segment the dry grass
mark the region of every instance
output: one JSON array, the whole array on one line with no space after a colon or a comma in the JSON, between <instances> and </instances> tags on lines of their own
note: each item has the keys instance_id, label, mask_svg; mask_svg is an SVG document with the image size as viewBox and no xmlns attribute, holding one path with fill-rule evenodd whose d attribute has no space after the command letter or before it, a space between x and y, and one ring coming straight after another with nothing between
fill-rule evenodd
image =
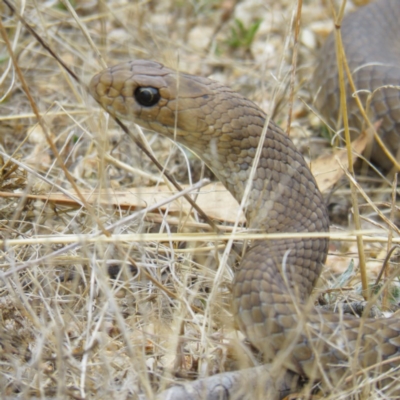
<instances>
[{"instance_id":1,"label":"dry grass","mask_svg":"<svg viewBox=\"0 0 400 400\"><path fill-rule=\"evenodd\" d=\"M126 219L135 211L94 200L90 205L65 205L46 200L47 196L62 189L73 194L72 187L50 147L50 139L58 149L62 162L79 188L86 191L127 192L134 187L152 187L164 179L155 167L94 103L85 92L10 14L5 4L1 3L2 20L33 99L42 116L49 138L39 125L13 71L6 48L1 45L0 159L2 163L0 189L2 247L0 293L0 398L135 398L138 393L152 394L180 380L192 379L251 365L251 359L236 354L240 337L234 329L229 308L230 284L236 260L233 254L222 273L215 273L224 249L222 241L168 241L160 233L189 233L207 229L197 215L155 210ZM23 16L85 83L102 67L95 49L103 56L107 65L134 58L154 59L188 72L222 80L259 104L285 129L288 106L292 37L290 25L294 10L292 1L217 1L189 2L108 0L102 1L74 1L80 24L58 1L28 2ZM300 49L291 135L307 157L313 158L330 149L329 142L311 137L317 118L306 113L302 98L309 102L304 83L314 62L315 40L320 39L318 21L328 21L328 11L316 0L303 7L303 34ZM167 167L178 182L190 183L210 174L194 156L154 133L145 133L148 143L158 160ZM356 254L354 242L333 241L328 265L342 273ZM367 244L367 263L375 277L386 253L387 242ZM151 241L130 241L126 235L109 242L96 235L102 228L118 222L113 234L153 234ZM368 185L367 193L375 201L390 201L390 184ZM338 197L342 202L330 201L347 217L350 191L340 187ZM253 41L247 43L245 34L259 17L263 21ZM357 273L348 273L339 283L345 287L357 286ZM323 280L327 287L335 287L335 281L325 282L333 274L327 270ZM365 219L372 220L371 208L360 209ZM94 43L89 43L79 24L85 27ZM241 34L236 18L241 20L247 31ZM364 393L368 383L363 382L357 393ZM19 193L21 197L9 198L3 193ZM353 389L334 398L346 398ZM109 277L109 269L117 275ZM31 194L43 196L33 199Z\"/></svg>"}]
</instances>

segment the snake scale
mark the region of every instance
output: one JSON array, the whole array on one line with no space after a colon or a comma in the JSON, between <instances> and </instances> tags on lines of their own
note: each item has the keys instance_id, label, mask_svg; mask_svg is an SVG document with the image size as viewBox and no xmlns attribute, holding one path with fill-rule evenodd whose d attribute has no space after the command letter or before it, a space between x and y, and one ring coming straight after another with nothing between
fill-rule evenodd
<instances>
[{"instance_id":1,"label":"snake scale","mask_svg":"<svg viewBox=\"0 0 400 400\"><path fill-rule=\"evenodd\" d=\"M304 233L329 232L329 223L327 210L314 178L302 156L289 137L271 120L261 145L262 132L267 116L257 105L225 86L212 80L175 71L153 61L135 60L106 69L92 78L90 90L95 99L113 115L134 121L140 125L166 136L187 147L202 159L237 200L241 202L258 146L262 146L260 158L256 168L245 210L248 227L267 233L286 232ZM400 364L395 358L400 355L400 319L394 317L386 319L370 319L330 313L315 309L308 299L324 264L328 249L328 238L303 238L259 241L253 243L243 257L234 279L232 307L236 319L241 330L254 346L264 354L266 361L280 356L284 367L311 379L335 379L369 366L371 374L378 374ZM383 8L394 7L399 12L399 0L384 0L379 2ZM321 93L330 99L336 90L331 83ZM347 44L346 31L355 32L346 27L357 13L344 20L343 33ZM398 109L387 113L400 115ZM360 11L369 14L368 6ZM400 125L398 116L395 124ZM388 137L395 135L388 131Z\"/></svg>"}]
</instances>

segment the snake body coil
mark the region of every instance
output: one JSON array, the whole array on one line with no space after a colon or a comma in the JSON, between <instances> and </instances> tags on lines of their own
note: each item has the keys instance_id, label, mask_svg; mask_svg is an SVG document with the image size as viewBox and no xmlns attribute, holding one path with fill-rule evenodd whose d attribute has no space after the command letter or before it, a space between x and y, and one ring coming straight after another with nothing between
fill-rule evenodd
<instances>
[{"instance_id":1,"label":"snake body coil","mask_svg":"<svg viewBox=\"0 0 400 400\"><path fill-rule=\"evenodd\" d=\"M328 240L324 238L299 238L257 242L246 252L234 279L233 294L233 311L241 329L255 347L263 352L266 360L281 356L283 366L311 379L334 379L370 365L372 373L378 374L398 365L399 361L389 359L400 355L400 320L395 318L375 320L322 312L313 308L308 299L327 256ZM188 147L204 161L239 202L243 196L266 119L265 113L253 103L230 89L212 80L173 71L156 62L138 60L121 64L105 70L94 77L90 84L91 93L104 108L117 116L133 120L142 126L166 136ZM249 228L269 233L284 232L308 233L329 231L329 224L326 207L310 170L290 139L274 123L270 121L262 146L261 156L257 165L246 207L246 216Z\"/></svg>"},{"instance_id":2,"label":"snake body coil","mask_svg":"<svg viewBox=\"0 0 400 400\"><path fill-rule=\"evenodd\" d=\"M343 44L351 73L359 96L370 117L373 122L380 120L379 134L387 147L395 157L400 148L400 0L380 0L372 3L347 16L344 20L341 29ZM340 107L339 87L334 38L332 34L326 42L319 55L319 61L313 77L311 81L313 90L316 94L315 105L326 121L335 128L341 128L339 111ZM354 138L365 126L365 124L346 79L347 105L349 116L349 125ZM375 142L371 154L371 161L385 169L389 169L393 165L379 145Z\"/></svg>"}]
</instances>

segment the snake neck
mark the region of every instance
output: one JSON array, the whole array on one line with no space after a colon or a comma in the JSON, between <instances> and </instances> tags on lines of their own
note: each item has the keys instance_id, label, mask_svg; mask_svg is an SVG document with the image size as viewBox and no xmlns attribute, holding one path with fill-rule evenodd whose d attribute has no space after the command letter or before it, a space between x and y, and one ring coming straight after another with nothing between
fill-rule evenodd
<instances>
[{"instance_id":1,"label":"snake neck","mask_svg":"<svg viewBox=\"0 0 400 400\"><path fill-rule=\"evenodd\" d=\"M245 206L245 211L248 227L269 233L286 232L326 232L330 228L325 205L314 178L309 169L303 157L298 151L288 136L281 131L274 123L270 122L263 144L259 161L255 168L252 184ZM191 135L177 135L177 140L194 151L209 167L232 194L239 203L242 201L249 179L265 121L265 116L260 109L257 115L253 115L252 124L239 129L235 123L229 129L225 127L226 133L216 132L209 138L198 139L194 142L190 139Z\"/></svg>"}]
</instances>

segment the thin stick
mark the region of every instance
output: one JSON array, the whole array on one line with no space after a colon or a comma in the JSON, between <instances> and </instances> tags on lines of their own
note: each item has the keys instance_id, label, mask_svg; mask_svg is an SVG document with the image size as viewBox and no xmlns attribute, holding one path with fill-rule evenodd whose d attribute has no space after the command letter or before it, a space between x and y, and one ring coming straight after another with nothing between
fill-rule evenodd
<instances>
[{"instance_id":1,"label":"thin stick","mask_svg":"<svg viewBox=\"0 0 400 400\"><path fill-rule=\"evenodd\" d=\"M347 110L345 85L344 76L344 63L345 55L340 31L346 0L343 1L337 18L335 18L335 37L337 62L340 88L340 101L342 113L345 139L347 151L349 173L355 180L351 142ZM368 281L366 271L366 266L363 239L361 235L357 235L357 245L359 260L359 265L361 277L363 298L364 297L367 301L369 296ZM361 229L361 223L358 204L356 187L352 181L350 181L351 193L355 226L357 231ZM332 12L334 16L335 14L332 2L331 1Z\"/></svg>"},{"instance_id":2,"label":"thin stick","mask_svg":"<svg viewBox=\"0 0 400 400\"><path fill-rule=\"evenodd\" d=\"M290 134L290 129L291 125L293 104L295 79L297 66L298 47L299 47L298 39L300 30L301 15L302 7L302 0L298 0L297 5L297 11L295 21L294 43L293 48L292 63L292 67L290 81L289 107L287 127L286 131L289 136Z\"/></svg>"}]
</instances>

